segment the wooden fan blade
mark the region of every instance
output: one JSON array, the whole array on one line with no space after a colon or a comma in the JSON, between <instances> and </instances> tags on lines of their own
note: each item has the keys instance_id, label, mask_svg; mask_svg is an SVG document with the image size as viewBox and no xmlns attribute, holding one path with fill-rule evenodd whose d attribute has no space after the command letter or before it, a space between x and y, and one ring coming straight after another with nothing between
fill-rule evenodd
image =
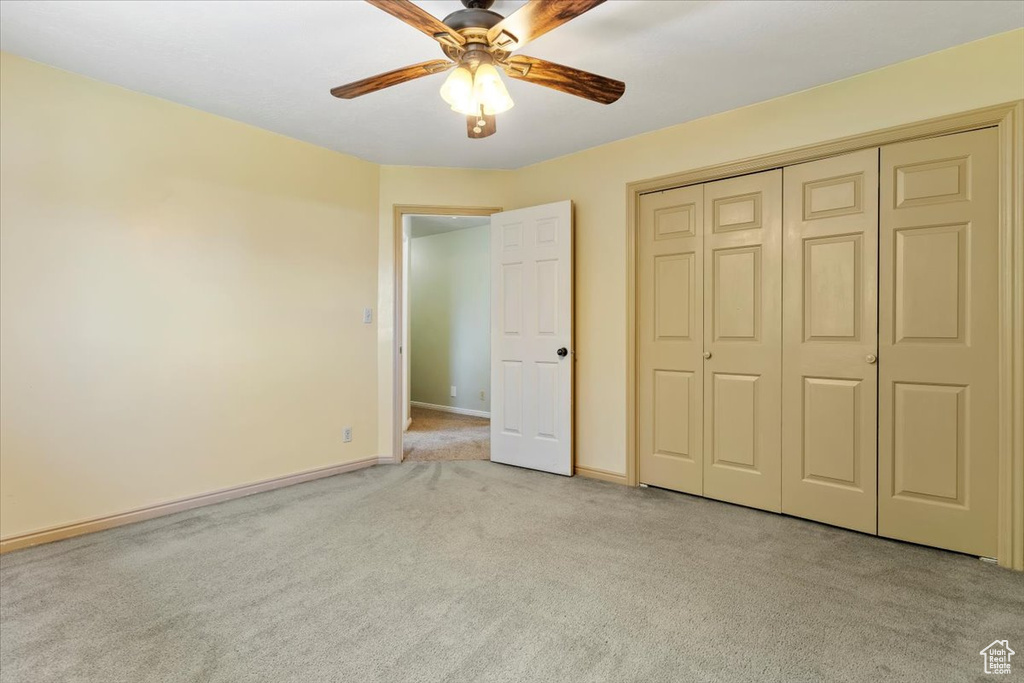
<instances>
[{"instance_id":1,"label":"wooden fan blade","mask_svg":"<svg viewBox=\"0 0 1024 683\"><path fill-rule=\"evenodd\" d=\"M446 60L433 60L380 74L331 89L331 94L338 98L349 99L429 75L443 72L454 66L454 63Z\"/></svg>"},{"instance_id":2,"label":"wooden fan blade","mask_svg":"<svg viewBox=\"0 0 1024 683\"><path fill-rule=\"evenodd\" d=\"M388 13L442 43L457 47L466 43L465 38L432 15L408 0L365 0L370 4Z\"/></svg>"},{"instance_id":3,"label":"wooden fan blade","mask_svg":"<svg viewBox=\"0 0 1024 683\"><path fill-rule=\"evenodd\" d=\"M511 51L518 48L604 2L606 0L532 0L491 28L488 32L487 37L490 44L506 51Z\"/></svg>"},{"instance_id":4,"label":"wooden fan blade","mask_svg":"<svg viewBox=\"0 0 1024 683\"><path fill-rule=\"evenodd\" d=\"M570 67L523 55L517 55L508 59L504 69L510 77L544 86L604 104L610 104L618 100L625 92L625 84L619 81Z\"/></svg>"}]
</instances>

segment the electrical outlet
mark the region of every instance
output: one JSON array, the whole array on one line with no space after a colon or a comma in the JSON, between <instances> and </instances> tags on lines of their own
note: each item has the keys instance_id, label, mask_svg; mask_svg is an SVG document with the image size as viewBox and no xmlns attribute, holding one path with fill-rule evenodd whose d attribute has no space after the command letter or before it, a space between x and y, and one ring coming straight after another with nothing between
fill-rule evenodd
<instances>
[{"instance_id":1,"label":"electrical outlet","mask_svg":"<svg viewBox=\"0 0 1024 683\"><path fill-rule=\"evenodd\" d=\"M450 386L450 397L454 399L457 395L457 390L455 385Z\"/></svg>"},{"instance_id":2,"label":"electrical outlet","mask_svg":"<svg viewBox=\"0 0 1024 683\"><path fill-rule=\"evenodd\" d=\"M343 442L347 443L352 441L352 427L343 427Z\"/></svg>"},{"instance_id":3,"label":"electrical outlet","mask_svg":"<svg viewBox=\"0 0 1024 683\"><path fill-rule=\"evenodd\" d=\"M481 401L485 401L486 399L486 395L484 390L479 391L479 397Z\"/></svg>"},{"instance_id":4,"label":"electrical outlet","mask_svg":"<svg viewBox=\"0 0 1024 683\"><path fill-rule=\"evenodd\" d=\"M372 308L366 306L363 310L363 316L362 323L368 324L372 322Z\"/></svg>"}]
</instances>

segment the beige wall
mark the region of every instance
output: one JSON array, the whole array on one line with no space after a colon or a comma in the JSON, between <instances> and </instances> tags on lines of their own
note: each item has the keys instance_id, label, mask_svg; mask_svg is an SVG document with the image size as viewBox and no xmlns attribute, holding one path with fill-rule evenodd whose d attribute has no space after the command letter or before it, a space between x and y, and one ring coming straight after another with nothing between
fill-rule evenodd
<instances>
[{"instance_id":1,"label":"beige wall","mask_svg":"<svg viewBox=\"0 0 1024 683\"><path fill-rule=\"evenodd\" d=\"M1018 30L779 99L668 128L515 171L380 167L204 113L3 55L0 266L2 321L0 406L0 534L4 537L326 465L392 453L394 204L519 207L568 198L576 203L577 464L625 473L626 317L626 183L1024 97L1024 30ZM359 323L361 308L377 300L376 326ZM354 426L354 442L339 443L343 425Z\"/></svg>"},{"instance_id":2,"label":"beige wall","mask_svg":"<svg viewBox=\"0 0 1024 683\"><path fill-rule=\"evenodd\" d=\"M588 150L516 171L515 193L511 208L572 198L576 208L576 349L578 356L576 394L577 464L618 473L626 472L626 183L636 181L1024 98L1024 30L1017 30L796 94Z\"/></svg>"},{"instance_id":3,"label":"beige wall","mask_svg":"<svg viewBox=\"0 0 1024 683\"><path fill-rule=\"evenodd\" d=\"M378 430L379 454L385 459L393 457L394 412L393 403L394 369L393 365L395 292L394 287L395 242L394 209L395 205L512 208L510 204L514 172L467 169L456 169L392 166L382 166L380 170L378 269L378 337L377 356L378 378Z\"/></svg>"},{"instance_id":4,"label":"beige wall","mask_svg":"<svg viewBox=\"0 0 1024 683\"><path fill-rule=\"evenodd\" d=\"M632 182L1024 98L1024 30L1016 30L795 94L631 138L514 171L477 172L454 169L384 167L381 172L380 255L381 336L379 345L381 454L388 452L391 429L391 329L383 313L392 300L392 204L400 203L495 205L510 209L565 199L574 200L576 212L575 283L577 375L576 384L576 464L620 474L626 473L626 184Z\"/></svg>"},{"instance_id":5,"label":"beige wall","mask_svg":"<svg viewBox=\"0 0 1024 683\"><path fill-rule=\"evenodd\" d=\"M361 458L377 454L375 326L361 324L362 307L375 305L377 276L378 166L278 135L3 54L2 63L0 185L0 365L0 535L6 537ZM354 441L343 445L340 434L345 424L354 427Z\"/></svg>"}]
</instances>

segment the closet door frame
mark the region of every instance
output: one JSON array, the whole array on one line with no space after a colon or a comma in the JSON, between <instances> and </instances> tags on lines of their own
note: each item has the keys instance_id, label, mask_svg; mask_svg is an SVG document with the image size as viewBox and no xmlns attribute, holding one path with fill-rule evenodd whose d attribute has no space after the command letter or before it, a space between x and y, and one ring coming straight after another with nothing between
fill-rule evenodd
<instances>
[{"instance_id":1,"label":"closet door frame","mask_svg":"<svg viewBox=\"0 0 1024 683\"><path fill-rule=\"evenodd\" d=\"M644 194L817 160L868 148L990 127L998 128L999 144L999 401L999 422L998 561L1001 566L1024 571L1024 100L998 105L744 159L627 184L627 380L626 393L627 447L627 485L638 486L637 315L637 232L639 220L639 197Z\"/></svg>"}]
</instances>

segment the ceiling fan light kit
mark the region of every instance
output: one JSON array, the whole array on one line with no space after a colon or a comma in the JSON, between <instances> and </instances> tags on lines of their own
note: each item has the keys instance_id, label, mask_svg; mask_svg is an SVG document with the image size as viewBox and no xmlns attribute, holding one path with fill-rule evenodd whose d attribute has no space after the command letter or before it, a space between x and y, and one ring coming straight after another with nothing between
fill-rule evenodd
<instances>
[{"instance_id":1,"label":"ceiling fan light kit","mask_svg":"<svg viewBox=\"0 0 1024 683\"><path fill-rule=\"evenodd\" d=\"M500 76L499 68L509 77L530 82L604 104L616 102L625 91L625 83L540 59L510 53L528 42L595 7L605 0L531 0L507 18L489 9L494 0L461 0L465 8L448 15L442 22L407 0L365 0L371 4L425 33L439 43L448 60L432 60L381 74L332 89L330 94L343 99L349 99L432 74L453 70L440 89L441 98L455 111L466 116L468 138L477 139L492 135L496 130L495 116L512 108L514 103Z\"/></svg>"}]
</instances>

